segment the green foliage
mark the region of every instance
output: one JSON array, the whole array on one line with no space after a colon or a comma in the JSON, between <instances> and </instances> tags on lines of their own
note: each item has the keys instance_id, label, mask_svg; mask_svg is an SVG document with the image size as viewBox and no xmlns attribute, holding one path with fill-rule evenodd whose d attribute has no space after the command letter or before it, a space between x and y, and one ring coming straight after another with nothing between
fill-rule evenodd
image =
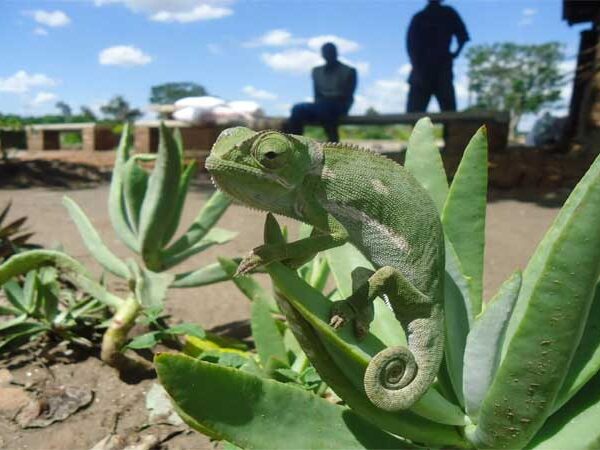
<instances>
[{"instance_id":1,"label":"green foliage","mask_svg":"<svg viewBox=\"0 0 600 450\"><path fill-rule=\"evenodd\" d=\"M554 42L536 45L522 45L511 43L500 43L489 45L479 45L471 47L466 54L469 64L468 74L469 80L469 89L474 95L474 104L477 108L511 112L511 132L515 131L522 114L539 112L542 108L554 105L560 100L561 88L566 81L564 75L560 71L560 63L564 57L561 44Z\"/></svg>"},{"instance_id":2,"label":"green foliage","mask_svg":"<svg viewBox=\"0 0 600 450\"><path fill-rule=\"evenodd\" d=\"M376 448L388 445L379 441L384 431L406 440L395 442L396 449L411 444L433 448L596 448L600 439L597 423L600 403L600 333L596 318L600 309L600 236L597 225L600 220L600 158L596 160L573 192L523 272L509 278L484 308L480 288L484 252L485 192L487 165L485 134L481 129L471 142L449 188L434 143L434 130L426 120L420 122L408 147L407 166L434 198L441 212L447 240L445 296L446 332L445 360L437 380L422 399L409 410L392 413L377 409L366 397L362 383L365 369L371 357L385 346L403 344L404 336L398 323L382 302L376 302L375 320L365 340L357 341L351 329L333 330L328 324L332 299L344 298L352 292L351 270L371 265L351 245L325 251L322 257L337 284L331 295L324 295L324 277L307 273L322 265L317 260L297 271L277 262L266 267L274 285L276 303L248 277L233 281L257 306L252 319L256 324L257 341L269 340L259 359L281 354L279 339L264 312L277 309L322 380L344 401L336 405L326 405L315 395L310 406L308 394L233 365L227 368L181 355L162 355L157 358L158 375L185 421L201 432L243 448L297 447L329 447L343 441L347 448ZM271 215L265 223L265 242L281 242L284 235ZM340 423L337 415L353 414L376 427L365 433L346 420ZM330 439L326 445L319 441L320 430L327 430ZM237 405L233 408L219 408L217 404ZM335 415L325 413L325 406Z\"/></svg>"},{"instance_id":3,"label":"green foliage","mask_svg":"<svg viewBox=\"0 0 600 450\"><path fill-rule=\"evenodd\" d=\"M411 127L407 125L344 125L340 127L340 140L391 140L407 142L410 136L411 131ZM327 140L325 133L321 127L317 126L307 126L304 135L316 140L323 141ZM436 127L436 138L440 138L442 133L441 127Z\"/></svg>"},{"instance_id":4,"label":"green foliage","mask_svg":"<svg viewBox=\"0 0 600 450\"><path fill-rule=\"evenodd\" d=\"M138 109L132 109L127 101L122 96L118 95L108 101L108 103L100 107L101 112L113 120L120 123L125 122L131 122L142 116L142 112Z\"/></svg>"},{"instance_id":5,"label":"green foliage","mask_svg":"<svg viewBox=\"0 0 600 450\"><path fill-rule=\"evenodd\" d=\"M152 87L149 102L153 104L172 104L182 98L189 97L204 96L209 94L204 87L194 82L171 82L153 86Z\"/></svg>"},{"instance_id":6,"label":"green foliage","mask_svg":"<svg viewBox=\"0 0 600 450\"><path fill-rule=\"evenodd\" d=\"M3 285L3 292L7 305L0 305L0 315L5 316L5 320L0 323L0 354L13 351L35 339L45 338L55 342L67 341L90 348L100 335L99 330L103 321L109 317L106 305L88 295L82 295L74 289L72 285L59 277L58 271L52 267L44 267L40 269L28 272L24 278L13 279Z\"/></svg>"},{"instance_id":7,"label":"green foliage","mask_svg":"<svg viewBox=\"0 0 600 450\"><path fill-rule=\"evenodd\" d=\"M159 151L157 155L133 154L133 142L131 128L126 124L117 152L110 189L108 206L110 218L117 235L133 252L134 259L123 260L109 248L79 205L68 197L64 197L64 203L71 218L77 227L89 252L105 270L126 281L130 291L126 299L111 294L106 288L95 283L85 268L74 260L61 252L28 252L23 259L12 258L0 267L0 284L8 279L45 265L59 266L63 274L67 274L78 287L112 308L116 313L103 339L102 357L111 364L120 365L124 358L115 356L127 342L127 334L141 313L155 318L163 309L168 289L172 287L191 287L209 284L227 279L229 275L217 263L190 272L171 274L167 270L210 247L228 242L236 233L214 227L231 202L220 191L212 195L186 232L170 244L180 225L181 214L196 162L186 165L180 139L174 138L166 127L161 126ZM149 336L141 337L129 346L133 348L191 331L191 328L162 326ZM149 172L146 168L151 162L154 166Z\"/></svg>"},{"instance_id":8,"label":"green foliage","mask_svg":"<svg viewBox=\"0 0 600 450\"><path fill-rule=\"evenodd\" d=\"M33 236L33 233L26 231L24 227L27 217L22 217L9 221L8 214L13 202L9 202L0 213L0 264L7 258L16 253L29 249L40 247L37 245L29 243L29 239Z\"/></svg>"}]
</instances>

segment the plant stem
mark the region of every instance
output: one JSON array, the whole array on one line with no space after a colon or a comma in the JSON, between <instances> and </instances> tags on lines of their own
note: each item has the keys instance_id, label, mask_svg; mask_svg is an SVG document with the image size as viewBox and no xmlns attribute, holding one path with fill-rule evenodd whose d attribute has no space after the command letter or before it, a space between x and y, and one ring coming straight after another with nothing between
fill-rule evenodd
<instances>
[{"instance_id":1,"label":"plant stem","mask_svg":"<svg viewBox=\"0 0 600 450\"><path fill-rule=\"evenodd\" d=\"M121 374L130 371L146 371L153 370L153 364L132 352L126 354L121 351L126 342L128 334L141 310L141 305L134 296L127 298L124 302L117 310L111 321L111 322L103 337L101 352L101 359L109 365L117 369Z\"/></svg>"}]
</instances>

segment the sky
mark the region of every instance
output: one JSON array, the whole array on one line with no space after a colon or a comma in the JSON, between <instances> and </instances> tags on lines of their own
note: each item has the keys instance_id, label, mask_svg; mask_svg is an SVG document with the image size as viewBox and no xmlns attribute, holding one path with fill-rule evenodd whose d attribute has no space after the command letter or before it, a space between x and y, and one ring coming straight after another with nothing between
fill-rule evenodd
<instances>
[{"instance_id":1,"label":"sky","mask_svg":"<svg viewBox=\"0 0 600 450\"><path fill-rule=\"evenodd\" d=\"M122 95L134 106L146 111L151 87L165 82L192 81L203 85L210 94L229 100L255 100L270 115L287 115L293 103L309 100L312 94L310 69L322 62L318 50L325 41L336 42L342 60L358 68L359 84L352 113L359 114L371 106L380 112L404 112L408 87L406 80L410 67L405 47L405 34L412 15L425 5L425 0L0 0L0 40L3 49L0 65L0 112L33 115L57 113L56 101L67 102L76 112L82 104L96 111L114 95ZM581 26L570 27L562 20L561 0L448 0L445 4L454 7L463 18L471 37L470 45L508 41L525 44L559 41L564 44L567 58L561 68L567 73L573 71ZM455 64L455 82L459 108L469 105L465 61L462 56ZM563 113L570 91L565 86L563 107L556 112ZM436 102L431 101L430 110L436 111ZM525 127L532 122L530 118L525 120Z\"/></svg>"}]
</instances>

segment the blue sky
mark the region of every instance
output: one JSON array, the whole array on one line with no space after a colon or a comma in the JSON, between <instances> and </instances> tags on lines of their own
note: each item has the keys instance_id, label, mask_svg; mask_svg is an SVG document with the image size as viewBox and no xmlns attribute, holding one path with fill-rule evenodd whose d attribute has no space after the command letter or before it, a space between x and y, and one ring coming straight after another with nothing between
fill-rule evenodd
<instances>
[{"instance_id":1,"label":"blue sky","mask_svg":"<svg viewBox=\"0 0 600 450\"><path fill-rule=\"evenodd\" d=\"M0 111L34 115L57 111L53 105L61 99L77 109L82 104L96 109L116 94L122 94L133 106L145 108L152 85L173 81L193 81L204 85L210 93L231 100L256 100L270 115L285 115L292 103L311 97L310 68L321 61L317 50L326 39L337 42L343 58L359 68L359 87L353 112L360 113L371 105L381 112L402 112L405 107L407 73L409 69L404 40L410 17L425 5L425 0L42 0L0 0L0 39L3 49L0 67ZM450 0L445 3L455 7L463 17L471 36L471 44L500 42L539 43L555 40L564 43L568 59L564 65L565 72L573 69L580 27L571 27L561 21L561 0ZM465 62L461 57L454 68L460 107L467 104Z\"/></svg>"}]
</instances>

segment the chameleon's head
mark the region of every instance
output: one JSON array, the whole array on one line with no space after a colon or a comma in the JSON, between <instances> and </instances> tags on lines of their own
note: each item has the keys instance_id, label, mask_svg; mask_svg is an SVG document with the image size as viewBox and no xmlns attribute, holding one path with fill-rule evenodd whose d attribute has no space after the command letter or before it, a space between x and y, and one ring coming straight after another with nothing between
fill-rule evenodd
<instances>
[{"instance_id":1,"label":"chameleon's head","mask_svg":"<svg viewBox=\"0 0 600 450\"><path fill-rule=\"evenodd\" d=\"M256 132L245 127L238 127L224 130L217 139L206 162L206 167L218 187L238 201L248 206L298 218L294 208L297 190L313 164L308 145L302 138L273 131Z\"/></svg>"}]
</instances>

